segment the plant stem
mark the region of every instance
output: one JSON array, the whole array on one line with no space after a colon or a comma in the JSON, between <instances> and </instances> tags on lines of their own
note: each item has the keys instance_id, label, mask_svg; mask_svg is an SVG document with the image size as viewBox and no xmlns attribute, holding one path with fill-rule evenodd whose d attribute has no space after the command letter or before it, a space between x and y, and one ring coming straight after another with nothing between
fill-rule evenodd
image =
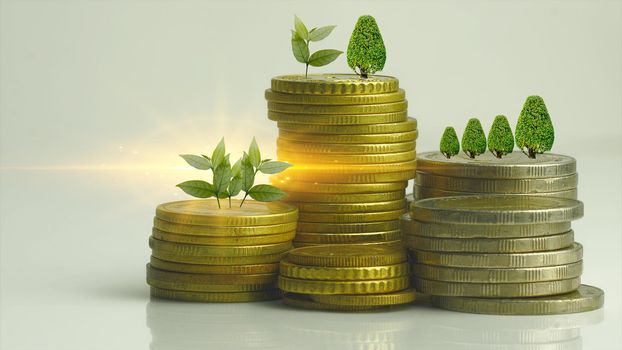
<instances>
[{"instance_id":1,"label":"plant stem","mask_svg":"<svg viewBox=\"0 0 622 350\"><path fill-rule=\"evenodd\" d=\"M231 196L228 197L229 204L229 208L231 208L232 205L231 200Z\"/></svg>"},{"instance_id":2,"label":"plant stem","mask_svg":"<svg viewBox=\"0 0 622 350\"><path fill-rule=\"evenodd\" d=\"M308 68L309 64L307 62L305 72L305 78L308 78Z\"/></svg>"},{"instance_id":3,"label":"plant stem","mask_svg":"<svg viewBox=\"0 0 622 350\"><path fill-rule=\"evenodd\" d=\"M220 201L218 197L218 196L217 194L216 198L219 210L220 208L221 210L221 206Z\"/></svg>"},{"instance_id":4,"label":"plant stem","mask_svg":"<svg viewBox=\"0 0 622 350\"><path fill-rule=\"evenodd\" d=\"M240 206L241 208L243 204L248 195L248 193L246 192L240 204Z\"/></svg>"}]
</instances>

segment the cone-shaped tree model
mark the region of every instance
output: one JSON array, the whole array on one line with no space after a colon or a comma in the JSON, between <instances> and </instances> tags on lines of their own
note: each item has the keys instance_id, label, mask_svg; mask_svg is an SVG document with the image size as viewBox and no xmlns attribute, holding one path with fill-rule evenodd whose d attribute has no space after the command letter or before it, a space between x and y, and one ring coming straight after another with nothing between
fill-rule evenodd
<instances>
[{"instance_id":1,"label":"cone-shaped tree model","mask_svg":"<svg viewBox=\"0 0 622 350\"><path fill-rule=\"evenodd\" d=\"M529 96L526 100L522 110L520 114L516 128L516 146L531 158L536 158L536 154L540 154L551 149L554 141L554 129L547 109L543 99L539 96Z\"/></svg>"},{"instance_id":2,"label":"cone-shaped tree model","mask_svg":"<svg viewBox=\"0 0 622 350\"><path fill-rule=\"evenodd\" d=\"M462 141L462 151L466 154L471 158L483 154L486 150L486 137L481 124L477 118L471 118L468 123L463 134Z\"/></svg>"},{"instance_id":3,"label":"cone-shaped tree model","mask_svg":"<svg viewBox=\"0 0 622 350\"><path fill-rule=\"evenodd\" d=\"M460 149L459 141L456 133L454 127L446 127L441 139L440 144L440 151L445 157L450 158L458 154Z\"/></svg>"},{"instance_id":4,"label":"cone-shaped tree model","mask_svg":"<svg viewBox=\"0 0 622 350\"><path fill-rule=\"evenodd\" d=\"M488 148L498 159L505 155L511 153L514 147L514 139L511 128L507 119L504 115L499 115L495 117L488 136Z\"/></svg>"},{"instance_id":5,"label":"cone-shaped tree model","mask_svg":"<svg viewBox=\"0 0 622 350\"><path fill-rule=\"evenodd\" d=\"M367 15L359 17L351 36L347 51L347 63L353 70L363 78L367 78L370 75L383 69L386 59L386 51L381 34L374 17Z\"/></svg>"}]
</instances>

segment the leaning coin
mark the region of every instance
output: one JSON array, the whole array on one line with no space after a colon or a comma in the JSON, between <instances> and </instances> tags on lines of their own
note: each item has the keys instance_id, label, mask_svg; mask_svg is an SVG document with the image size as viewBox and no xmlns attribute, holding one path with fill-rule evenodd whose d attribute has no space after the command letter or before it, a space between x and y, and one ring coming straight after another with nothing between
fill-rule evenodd
<instances>
[{"instance_id":1,"label":"leaning coin","mask_svg":"<svg viewBox=\"0 0 622 350\"><path fill-rule=\"evenodd\" d=\"M409 282L409 278L405 276L394 278L376 280L356 281L331 281L309 280L296 279L280 276L278 277L278 285L280 289L286 292L290 292L304 294L373 294L394 292L408 288Z\"/></svg>"},{"instance_id":2,"label":"leaning coin","mask_svg":"<svg viewBox=\"0 0 622 350\"><path fill-rule=\"evenodd\" d=\"M473 283L453 282L437 281L417 278L413 278L413 283L418 292L432 295L451 296L462 296L486 298L506 298L543 296L567 293L577 289L580 285L580 277L563 280L525 283Z\"/></svg>"},{"instance_id":3,"label":"leaning coin","mask_svg":"<svg viewBox=\"0 0 622 350\"><path fill-rule=\"evenodd\" d=\"M310 124L296 123L278 122L277 125L279 130L302 133L317 134L347 135L366 134L380 134L397 133L417 130L417 119L409 117L406 121L393 123L392 123L357 125L336 125Z\"/></svg>"},{"instance_id":4,"label":"leaning coin","mask_svg":"<svg viewBox=\"0 0 622 350\"><path fill-rule=\"evenodd\" d=\"M400 277L408 275L409 269L409 265L405 262L397 264L382 266L356 267L326 267L298 265L290 262L285 258L280 264L280 272L281 276L306 280L327 280L344 281L367 280L374 280Z\"/></svg>"},{"instance_id":5,"label":"leaning coin","mask_svg":"<svg viewBox=\"0 0 622 350\"><path fill-rule=\"evenodd\" d=\"M405 304L412 303L416 298L414 289L406 289L401 291L381 294L357 295L311 295L310 298L318 302L325 304L349 306L385 306Z\"/></svg>"},{"instance_id":6,"label":"leaning coin","mask_svg":"<svg viewBox=\"0 0 622 350\"><path fill-rule=\"evenodd\" d=\"M270 89L265 90L265 99L269 101L274 102L289 104L316 105L361 105L397 102L401 101L405 99L405 91L401 89L395 92L359 95L318 95L300 94L282 93L273 91Z\"/></svg>"},{"instance_id":7,"label":"leaning coin","mask_svg":"<svg viewBox=\"0 0 622 350\"><path fill-rule=\"evenodd\" d=\"M279 269L279 264L277 263L241 265L208 265L173 262L159 259L151 255L150 262L151 266L158 269L168 271L188 273L208 274L231 275L256 274L278 273Z\"/></svg>"},{"instance_id":8,"label":"leaning coin","mask_svg":"<svg viewBox=\"0 0 622 350\"><path fill-rule=\"evenodd\" d=\"M280 290L276 289L246 292L195 292L172 290L150 287L151 297L175 300L179 300L193 302L216 302L220 303L239 302L248 302L280 299L281 295Z\"/></svg>"},{"instance_id":9,"label":"leaning coin","mask_svg":"<svg viewBox=\"0 0 622 350\"><path fill-rule=\"evenodd\" d=\"M418 185L424 187L448 191L455 191L481 193L528 194L544 193L576 189L578 182L578 174L573 174L559 177L516 179L498 179L466 178L452 177L436 175L425 173L420 171L417 172L415 180Z\"/></svg>"},{"instance_id":10,"label":"leaning coin","mask_svg":"<svg viewBox=\"0 0 622 350\"><path fill-rule=\"evenodd\" d=\"M399 91L399 83L398 79L389 76L375 75L365 79L361 79L357 74L316 74L304 75L285 75L272 78L271 83L271 89L276 92L294 94L321 95L359 95L387 93Z\"/></svg>"}]
</instances>

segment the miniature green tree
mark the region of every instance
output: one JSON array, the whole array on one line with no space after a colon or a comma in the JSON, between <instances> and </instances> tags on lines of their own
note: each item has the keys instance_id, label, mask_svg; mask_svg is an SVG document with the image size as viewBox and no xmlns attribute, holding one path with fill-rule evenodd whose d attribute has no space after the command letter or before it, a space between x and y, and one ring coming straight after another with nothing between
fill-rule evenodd
<instances>
[{"instance_id":1,"label":"miniature green tree","mask_svg":"<svg viewBox=\"0 0 622 350\"><path fill-rule=\"evenodd\" d=\"M505 155L511 153L514 147L514 139L511 128L507 119L504 115L499 115L495 117L488 136L488 148L490 152L494 154L498 159Z\"/></svg>"},{"instance_id":2,"label":"miniature green tree","mask_svg":"<svg viewBox=\"0 0 622 350\"><path fill-rule=\"evenodd\" d=\"M529 96L526 100L517 122L516 131L516 146L531 158L536 158L536 154L541 154L547 151L551 150L554 140L554 128L544 101L540 96Z\"/></svg>"},{"instance_id":3,"label":"miniature green tree","mask_svg":"<svg viewBox=\"0 0 622 350\"><path fill-rule=\"evenodd\" d=\"M359 17L351 36L347 51L347 63L353 70L363 78L367 78L367 76L383 69L386 61L386 51L381 34L374 17L367 15Z\"/></svg>"},{"instance_id":4,"label":"miniature green tree","mask_svg":"<svg viewBox=\"0 0 622 350\"><path fill-rule=\"evenodd\" d=\"M319 41L327 37L333 30L336 26L333 25L316 28L308 30L305 24L295 15L294 22L294 30L291 30L292 33L291 42L293 54L297 61L305 64L305 78L307 78L309 65L316 67L324 66L334 61L343 51L331 49L319 50L310 55L309 47L309 43Z\"/></svg>"},{"instance_id":5,"label":"miniature green tree","mask_svg":"<svg viewBox=\"0 0 622 350\"><path fill-rule=\"evenodd\" d=\"M266 174L273 174L281 172L291 166L289 163L267 159L261 159L260 151L254 137L248 151L232 166L229 160L229 154L225 154L225 148L224 139L221 139L211 156L186 154L179 155L190 165L198 170L212 170L213 176L212 183L201 180L189 180L176 185L186 193L197 198L206 198L215 197L219 208L221 208L220 198L229 198L229 207L231 207L231 198L237 196L241 191L245 191L240 207L248 196L258 201L270 202L282 199L287 194L276 187L264 184L254 185L255 177L258 172Z\"/></svg>"},{"instance_id":6,"label":"miniature green tree","mask_svg":"<svg viewBox=\"0 0 622 350\"><path fill-rule=\"evenodd\" d=\"M486 150L486 137L481 124L477 118L471 118L468 122L462 137L462 151L466 154L471 158L483 154Z\"/></svg>"},{"instance_id":7,"label":"miniature green tree","mask_svg":"<svg viewBox=\"0 0 622 350\"><path fill-rule=\"evenodd\" d=\"M459 141L455 129L452 127L446 127L441 139L440 144L440 152L448 159L458 154L460 149Z\"/></svg>"}]
</instances>

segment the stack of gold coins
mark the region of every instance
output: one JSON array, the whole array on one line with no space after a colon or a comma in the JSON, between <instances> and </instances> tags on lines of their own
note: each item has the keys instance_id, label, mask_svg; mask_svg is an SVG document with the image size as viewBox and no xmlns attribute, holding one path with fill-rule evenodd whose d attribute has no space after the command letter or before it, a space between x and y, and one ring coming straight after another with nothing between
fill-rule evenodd
<instances>
[{"instance_id":1,"label":"stack of gold coins","mask_svg":"<svg viewBox=\"0 0 622 350\"><path fill-rule=\"evenodd\" d=\"M433 198L413 202L411 215L404 215L402 219L405 245L411 250L412 258L413 283L418 291L433 295L432 302L437 306L458 311L500 314L532 314L563 313L592 310L602 306L602 293L593 293L594 287L580 285L580 278L582 271L582 246L574 241L574 233L571 229L570 222L583 216L583 204L577 200L554 197L492 195Z\"/></svg>"},{"instance_id":2,"label":"stack of gold coins","mask_svg":"<svg viewBox=\"0 0 622 350\"><path fill-rule=\"evenodd\" d=\"M498 159L489 152L472 159L463 154L447 158L439 152L427 152L418 155L414 191L415 199L421 199L439 197L484 194L505 194L546 196L577 199L578 174L576 172L576 160L568 156L547 153L538 155L536 159L531 159L520 152L514 152Z\"/></svg>"},{"instance_id":3,"label":"stack of gold coins","mask_svg":"<svg viewBox=\"0 0 622 350\"><path fill-rule=\"evenodd\" d=\"M240 207L240 200L232 200L231 207L218 208L215 200L189 200L161 204L157 207L153 230L148 242L153 252L147 268L147 282L151 287L151 296L163 298L202 302L236 302L267 300L281 297L277 287L279 261L291 248L296 228L298 210L294 207L285 203L247 201Z\"/></svg>"},{"instance_id":4,"label":"stack of gold coins","mask_svg":"<svg viewBox=\"0 0 622 350\"><path fill-rule=\"evenodd\" d=\"M281 262L278 284L280 289L285 292L284 301L287 305L311 309L339 311L366 311L410 303L415 299L415 291L409 288L409 267L405 250L397 244L359 244L357 245L323 245L293 249Z\"/></svg>"},{"instance_id":5,"label":"stack of gold coins","mask_svg":"<svg viewBox=\"0 0 622 350\"><path fill-rule=\"evenodd\" d=\"M325 244L360 244L376 242L394 242L400 240L399 217L405 210L405 190L408 180L414 178L417 130L416 120L407 116L407 102L396 78L377 75L363 80L356 75L311 75L307 78L298 75L275 77L265 95L268 102L268 117L278 124L277 159L292 163L293 167L271 178L273 183L289 193L286 201L299 207L300 213L298 230L294 243L295 247Z\"/></svg>"}]
</instances>

